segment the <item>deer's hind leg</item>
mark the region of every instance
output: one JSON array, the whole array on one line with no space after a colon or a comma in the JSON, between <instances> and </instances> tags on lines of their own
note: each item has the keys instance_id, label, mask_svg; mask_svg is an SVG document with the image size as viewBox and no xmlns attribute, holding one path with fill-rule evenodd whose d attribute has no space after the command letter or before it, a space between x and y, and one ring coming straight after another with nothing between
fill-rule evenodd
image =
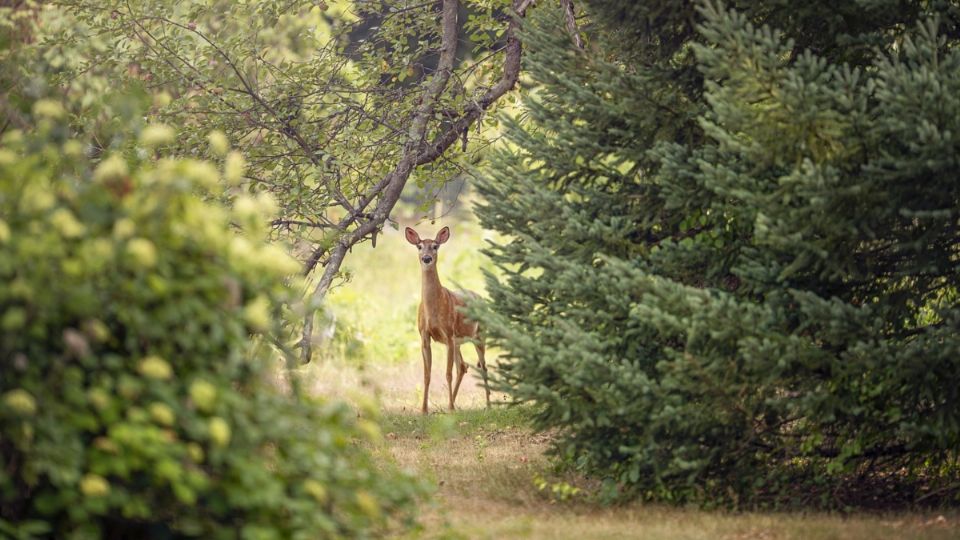
<instances>
[{"instance_id":1,"label":"deer's hind leg","mask_svg":"<svg viewBox=\"0 0 960 540\"><path fill-rule=\"evenodd\" d=\"M456 381L453 392L453 401L455 402L462 380L467 371L468 367L463 358L460 349L460 344L455 344L456 355L455 359L456 365Z\"/></svg>"},{"instance_id":2,"label":"deer's hind leg","mask_svg":"<svg viewBox=\"0 0 960 540\"><path fill-rule=\"evenodd\" d=\"M474 343L478 356L478 364L483 378L485 394L486 394L486 405L488 409L490 406L490 392L487 367L485 360L485 344L482 337L478 335L477 339Z\"/></svg>"}]
</instances>

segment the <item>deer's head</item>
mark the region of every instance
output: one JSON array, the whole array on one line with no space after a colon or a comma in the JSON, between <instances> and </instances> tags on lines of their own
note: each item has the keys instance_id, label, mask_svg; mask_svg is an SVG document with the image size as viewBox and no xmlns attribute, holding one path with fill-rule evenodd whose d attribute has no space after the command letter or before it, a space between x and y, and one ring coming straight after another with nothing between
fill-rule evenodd
<instances>
[{"instance_id":1,"label":"deer's head","mask_svg":"<svg viewBox=\"0 0 960 540\"><path fill-rule=\"evenodd\" d=\"M416 246L418 250L418 255L422 268L426 269L436 264L438 254L439 246L447 241L450 236L449 228L445 226L439 231L434 239L422 239L416 231L409 227L405 227L405 236L408 242Z\"/></svg>"}]
</instances>

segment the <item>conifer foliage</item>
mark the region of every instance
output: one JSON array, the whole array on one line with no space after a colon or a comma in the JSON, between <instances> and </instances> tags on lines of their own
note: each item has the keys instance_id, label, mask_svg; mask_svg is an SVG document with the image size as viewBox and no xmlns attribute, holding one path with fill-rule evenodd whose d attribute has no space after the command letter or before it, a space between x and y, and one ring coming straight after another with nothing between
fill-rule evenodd
<instances>
[{"instance_id":1,"label":"conifer foliage","mask_svg":"<svg viewBox=\"0 0 960 540\"><path fill-rule=\"evenodd\" d=\"M904 476L934 481L955 478L960 434L960 313L958 285L960 183L960 57L957 9L945 3L810 3L752 2L737 6L660 1L625 8L614 2L589 2L586 50L574 50L558 22L545 17L528 26L527 71L537 84L525 101L530 125L510 125L510 147L496 155L481 184L481 221L510 239L487 250L503 272L489 283L491 302L474 310L497 343L507 351L498 381L517 401L539 403L538 425L561 428L555 451L570 464L605 479L610 491L663 500L762 504L792 499L798 485L839 486ZM803 501L831 505L844 503L833 497Z\"/></svg>"}]
</instances>

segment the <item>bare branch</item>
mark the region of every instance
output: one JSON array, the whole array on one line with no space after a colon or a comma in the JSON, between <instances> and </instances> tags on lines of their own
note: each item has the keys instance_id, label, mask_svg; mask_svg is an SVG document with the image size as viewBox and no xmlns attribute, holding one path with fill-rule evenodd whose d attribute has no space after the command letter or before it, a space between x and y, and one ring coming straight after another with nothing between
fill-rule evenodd
<instances>
[{"instance_id":1,"label":"bare branch","mask_svg":"<svg viewBox=\"0 0 960 540\"><path fill-rule=\"evenodd\" d=\"M417 158L417 165L433 162L468 129L472 123L476 120L495 102L515 86L520 74L521 44L516 34L520 26L520 18L513 18L508 26L502 75L500 81L467 107L466 111L455 121L451 127L437 137ZM519 5L527 4L523 2Z\"/></svg>"},{"instance_id":2,"label":"bare branch","mask_svg":"<svg viewBox=\"0 0 960 540\"><path fill-rule=\"evenodd\" d=\"M318 304L327 293L350 247L341 242L334 247L326 264L326 269L311 296L311 305L307 305L307 314L305 318L300 345L301 349L301 363L306 363L310 361L312 354L313 327L315 316L315 311L313 306ZM334 272L329 269L336 269Z\"/></svg>"},{"instance_id":3,"label":"bare branch","mask_svg":"<svg viewBox=\"0 0 960 540\"><path fill-rule=\"evenodd\" d=\"M290 219L274 219L269 223L274 227L288 227L292 225L308 226L314 228L332 228L332 225L310 221Z\"/></svg>"},{"instance_id":4,"label":"bare branch","mask_svg":"<svg viewBox=\"0 0 960 540\"><path fill-rule=\"evenodd\" d=\"M575 18L575 12L573 2L573 0L560 0L564 13L567 30L570 34L573 41L577 48L582 50L584 46Z\"/></svg>"},{"instance_id":5,"label":"bare branch","mask_svg":"<svg viewBox=\"0 0 960 540\"><path fill-rule=\"evenodd\" d=\"M10 105L6 97L6 93L2 93L0 96L0 113L4 118L4 125L0 129L0 133L5 132L8 126L12 124L18 129L24 130L29 128L29 123L17 109Z\"/></svg>"}]
</instances>

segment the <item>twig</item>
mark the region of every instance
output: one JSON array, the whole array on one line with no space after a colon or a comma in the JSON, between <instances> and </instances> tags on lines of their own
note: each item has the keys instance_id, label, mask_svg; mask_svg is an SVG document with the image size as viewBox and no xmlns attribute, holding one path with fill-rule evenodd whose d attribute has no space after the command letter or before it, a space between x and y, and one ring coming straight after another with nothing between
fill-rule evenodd
<instances>
[{"instance_id":1,"label":"twig","mask_svg":"<svg viewBox=\"0 0 960 540\"><path fill-rule=\"evenodd\" d=\"M571 35L573 41L577 48L582 50L584 45L575 19L573 0L560 0L560 2L564 12L567 30Z\"/></svg>"}]
</instances>

